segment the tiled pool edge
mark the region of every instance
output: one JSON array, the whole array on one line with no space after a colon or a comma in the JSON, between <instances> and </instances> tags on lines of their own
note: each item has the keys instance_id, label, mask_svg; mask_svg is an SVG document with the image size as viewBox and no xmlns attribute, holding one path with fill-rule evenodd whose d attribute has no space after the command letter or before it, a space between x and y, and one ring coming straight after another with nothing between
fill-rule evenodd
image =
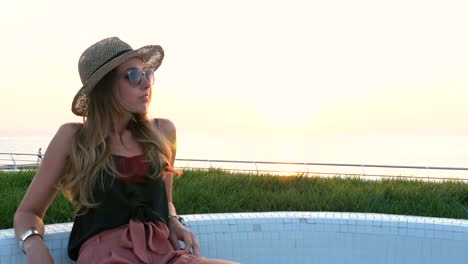
<instances>
[{"instance_id":1,"label":"tiled pool edge","mask_svg":"<svg viewBox=\"0 0 468 264\"><path fill-rule=\"evenodd\" d=\"M359 263L465 263L468 258L468 220L363 213L309 212L265 212L261 213L233 213L185 215L189 227L196 234L204 256L211 258L223 258L248 263L352 263L344 259L359 259ZM72 263L66 255L66 248L72 223L46 225L46 241L56 263ZM19 248L12 229L0 230L0 263L25 263L25 258Z\"/></svg>"}]
</instances>

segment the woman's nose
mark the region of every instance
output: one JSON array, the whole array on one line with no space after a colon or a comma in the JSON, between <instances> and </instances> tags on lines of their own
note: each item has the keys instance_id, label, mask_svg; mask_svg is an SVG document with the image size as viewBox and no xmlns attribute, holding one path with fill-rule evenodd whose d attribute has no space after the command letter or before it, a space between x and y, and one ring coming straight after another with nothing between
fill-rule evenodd
<instances>
[{"instance_id":1,"label":"woman's nose","mask_svg":"<svg viewBox=\"0 0 468 264\"><path fill-rule=\"evenodd\" d=\"M151 82L146 78L144 74L143 74L140 85L141 88L145 90L150 88L151 86Z\"/></svg>"}]
</instances>

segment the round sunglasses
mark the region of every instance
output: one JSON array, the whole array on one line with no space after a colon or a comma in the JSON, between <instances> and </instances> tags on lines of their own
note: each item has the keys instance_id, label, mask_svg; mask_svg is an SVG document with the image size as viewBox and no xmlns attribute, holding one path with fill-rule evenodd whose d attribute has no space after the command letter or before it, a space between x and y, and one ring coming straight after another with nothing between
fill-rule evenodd
<instances>
[{"instance_id":1,"label":"round sunglasses","mask_svg":"<svg viewBox=\"0 0 468 264\"><path fill-rule=\"evenodd\" d=\"M153 70L140 71L140 70L134 68L128 70L125 77L127 78L132 86L138 86L141 82L143 77L152 85L154 82L154 74Z\"/></svg>"}]
</instances>

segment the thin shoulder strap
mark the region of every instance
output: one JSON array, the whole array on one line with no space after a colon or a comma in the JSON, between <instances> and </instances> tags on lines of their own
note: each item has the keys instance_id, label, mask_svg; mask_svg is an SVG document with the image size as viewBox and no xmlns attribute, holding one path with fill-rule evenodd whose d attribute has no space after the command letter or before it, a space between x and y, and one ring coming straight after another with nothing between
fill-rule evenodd
<instances>
[{"instance_id":1,"label":"thin shoulder strap","mask_svg":"<svg viewBox=\"0 0 468 264\"><path fill-rule=\"evenodd\" d=\"M155 120L155 124L158 129L159 127L159 119L157 118L153 119Z\"/></svg>"}]
</instances>

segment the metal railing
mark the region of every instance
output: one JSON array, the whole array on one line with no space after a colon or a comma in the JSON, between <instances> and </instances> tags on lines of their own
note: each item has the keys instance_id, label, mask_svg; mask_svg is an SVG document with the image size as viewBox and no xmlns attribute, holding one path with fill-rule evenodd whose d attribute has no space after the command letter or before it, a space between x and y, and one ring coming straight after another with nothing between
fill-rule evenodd
<instances>
[{"instance_id":1,"label":"metal railing","mask_svg":"<svg viewBox=\"0 0 468 264\"><path fill-rule=\"evenodd\" d=\"M314 176L337 177L335 176L346 177L364 177L370 179L395 178L434 180L452 180L468 182L468 167L429 166L392 165L374 164L319 163L307 162L281 162L259 161L229 160L193 159L176 159L176 167L186 169L192 169L221 168L229 171L254 173L258 174L263 173L268 174L291 175ZM252 166L252 169L229 167L222 164L239 164L243 165L247 164ZM187 166L177 166L177 162L188 162ZM406 174L391 172L397 170L405 170ZM192 162L204 164L201 166L193 166ZM430 175L429 171L438 171L436 175ZM344 170L340 168L352 168L355 170ZM310 171L310 167L316 168ZM284 168L282 169L273 169L275 168ZM446 177L440 175L447 175Z\"/></svg>"},{"instance_id":2,"label":"metal railing","mask_svg":"<svg viewBox=\"0 0 468 264\"><path fill-rule=\"evenodd\" d=\"M455 180L468 182L468 167L427 166L390 165L376 164L361 164L302 162L282 162L260 161L230 160L192 159L176 159L175 167L179 169L222 169L226 171L261 174L293 175L312 176L335 177L364 177L370 179L397 178L435 180ZM40 151L36 154L26 153L0 153L0 170L15 170L29 168L37 168L42 160L43 155ZM430 175L430 171L437 171L437 175ZM391 172L399 169L400 173ZM353 168L344 170L341 168ZM404 169L406 173L400 171Z\"/></svg>"},{"instance_id":3,"label":"metal railing","mask_svg":"<svg viewBox=\"0 0 468 264\"><path fill-rule=\"evenodd\" d=\"M16 169L37 168L40 164L42 160L43 154L39 150L37 154L25 153L0 153L0 170L6 170L10 169L18 170Z\"/></svg>"}]
</instances>

